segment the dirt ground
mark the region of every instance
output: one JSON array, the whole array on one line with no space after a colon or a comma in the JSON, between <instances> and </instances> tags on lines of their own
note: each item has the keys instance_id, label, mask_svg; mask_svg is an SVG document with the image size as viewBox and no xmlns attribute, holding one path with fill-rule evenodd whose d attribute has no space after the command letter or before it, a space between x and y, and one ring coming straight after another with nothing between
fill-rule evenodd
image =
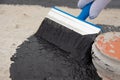
<instances>
[{"instance_id":1,"label":"dirt ground","mask_svg":"<svg viewBox=\"0 0 120 80\"><path fill-rule=\"evenodd\" d=\"M50 9L50 7L46 7L38 5L20 5L4 4L0 4L0 62L0 80L11 80L10 75L11 75L10 72L11 63L13 63L10 58L15 54L19 45L20 45L31 36L36 32L40 25L40 24L49 11ZM93 23L96 24L102 24L109 25L120 26L120 9L118 8L109 8L104 10L103 10L101 14L96 19L92 20L87 19L89 20L88 21ZM68 7L58 6L65 11L66 11L74 15L80 14L79 13L79 9L75 8L70 8ZM35 44L37 45L36 42ZM43 79L46 80L48 79Z\"/></svg>"}]
</instances>

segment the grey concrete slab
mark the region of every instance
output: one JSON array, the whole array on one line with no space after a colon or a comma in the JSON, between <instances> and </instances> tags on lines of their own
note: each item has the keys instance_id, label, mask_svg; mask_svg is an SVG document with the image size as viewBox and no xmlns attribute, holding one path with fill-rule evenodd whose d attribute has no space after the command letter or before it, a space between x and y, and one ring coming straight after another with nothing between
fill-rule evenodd
<instances>
[{"instance_id":1,"label":"grey concrete slab","mask_svg":"<svg viewBox=\"0 0 120 80\"><path fill-rule=\"evenodd\" d=\"M59 6L64 6L73 8L77 8L77 4L78 0L0 0L0 4L16 4L25 5L23 4L28 5L40 5L46 7ZM109 8L120 8L120 0L112 0L111 3L106 7Z\"/></svg>"}]
</instances>

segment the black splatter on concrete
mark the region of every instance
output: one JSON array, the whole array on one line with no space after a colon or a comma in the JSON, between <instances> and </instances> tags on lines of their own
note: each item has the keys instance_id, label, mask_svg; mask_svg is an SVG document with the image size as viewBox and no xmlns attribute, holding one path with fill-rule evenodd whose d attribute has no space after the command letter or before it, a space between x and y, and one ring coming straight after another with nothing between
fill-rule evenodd
<instances>
[{"instance_id":1,"label":"black splatter on concrete","mask_svg":"<svg viewBox=\"0 0 120 80\"><path fill-rule=\"evenodd\" d=\"M27 41L25 41L19 46L18 47L15 54L11 57L11 60L14 62L11 64L10 71L10 76L12 80L101 80L101 79L96 72L96 70L93 64L92 65L92 61L89 61L89 64L84 64L86 65L77 62L73 57L71 57L69 52L66 52L53 45L46 41L40 38L34 37L36 36L30 36ZM105 31L107 30L106 26L105 25L101 25L104 26L103 30L106 29Z\"/></svg>"}]
</instances>

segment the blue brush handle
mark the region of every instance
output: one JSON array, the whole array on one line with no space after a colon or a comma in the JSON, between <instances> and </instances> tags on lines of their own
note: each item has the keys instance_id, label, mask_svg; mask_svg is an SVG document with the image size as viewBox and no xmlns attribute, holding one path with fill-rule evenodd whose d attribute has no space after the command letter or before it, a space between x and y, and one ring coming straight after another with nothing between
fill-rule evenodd
<instances>
[{"instance_id":1,"label":"blue brush handle","mask_svg":"<svg viewBox=\"0 0 120 80\"><path fill-rule=\"evenodd\" d=\"M88 4L84 7L83 7L82 11L77 18L81 20L86 20L88 18L89 14L90 8L93 2L92 2Z\"/></svg>"}]
</instances>

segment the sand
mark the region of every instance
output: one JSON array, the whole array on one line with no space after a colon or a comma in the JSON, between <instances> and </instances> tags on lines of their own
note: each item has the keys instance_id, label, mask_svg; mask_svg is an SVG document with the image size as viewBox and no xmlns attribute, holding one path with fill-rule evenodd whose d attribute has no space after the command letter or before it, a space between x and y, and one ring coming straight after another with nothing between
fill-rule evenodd
<instances>
[{"instance_id":1,"label":"sand","mask_svg":"<svg viewBox=\"0 0 120 80\"><path fill-rule=\"evenodd\" d=\"M44 7L37 5L4 5L1 4L0 7L0 62L0 80L11 80L10 75L10 71L11 63L14 63L10 59L15 52L16 54L16 50L18 47L20 45L32 35L36 32L40 25L40 24L44 18L47 14L50 9L49 7ZM93 20L89 20L88 18L88 21L96 24L102 24L109 25L120 26L120 9L105 9L107 10L103 10L99 17ZM79 9L73 8L63 7L61 6L60 8L66 11L75 15L79 14Z\"/></svg>"}]
</instances>

